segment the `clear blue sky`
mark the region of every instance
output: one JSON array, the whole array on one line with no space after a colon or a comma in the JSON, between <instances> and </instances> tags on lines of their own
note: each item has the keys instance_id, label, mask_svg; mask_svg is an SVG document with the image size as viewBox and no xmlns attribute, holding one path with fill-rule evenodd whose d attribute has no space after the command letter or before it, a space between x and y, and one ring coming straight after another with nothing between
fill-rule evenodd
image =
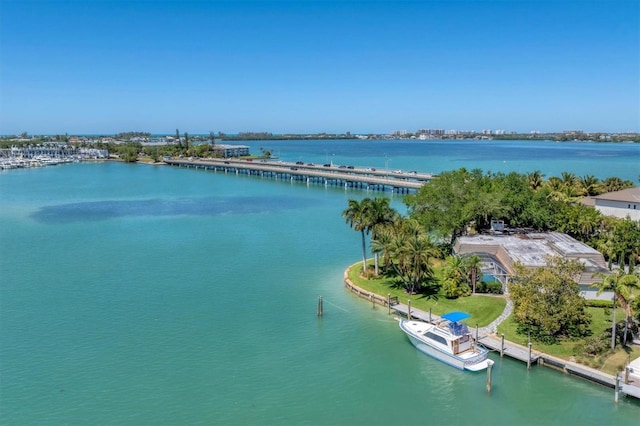
<instances>
[{"instance_id":1,"label":"clear blue sky","mask_svg":"<svg viewBox=\"0 0 640 426\"><path fill-rule=\"evenodd\" d=\"M109 133L134 130L173 134L176 128L192 133L256 131L381 133L403 129L433 128L467 130L500 129L528 132L576 129L607 132L640 131L640 0L618 0L374 1L119 1L115 0L67 1L0 0L0 134Z\"/></svg>"}]
</instances>

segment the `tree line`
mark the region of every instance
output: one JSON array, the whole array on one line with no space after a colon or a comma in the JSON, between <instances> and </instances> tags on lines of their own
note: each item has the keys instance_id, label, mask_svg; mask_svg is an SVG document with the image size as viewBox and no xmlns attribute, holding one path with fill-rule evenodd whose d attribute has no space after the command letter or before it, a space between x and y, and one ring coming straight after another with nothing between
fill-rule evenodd
<instances>
[{"instance_id":1,"label":"tree line","mask_svg":"<svg viewBox=\"0 0 640 426\"><path fill-rule=\"evenodd\" d=\"M451 254L456 237L488 229L492 220L501 220L510 227L542 231L558 231L566 233L603 253L614 273L602 275L597 291L613 291L618 303L625 311L624 331L620 333L614 320L611 333L614 344L616 336L625 341L633 310L640 311L640 298L634 298L634 290L640 283L635 266L638 262L640 253L640 222L604 216L595 209L580 202L585 197L633 187L633 182L613 177L601 180L591 175L580 177L567 172L547 179L538 171L527 174L513 173L485 173L478 169L461 169L443 173L411 195L406 196L407 216L403 216L391 207L387 198L381 197L350 201L342 214L348 224L361 235L364 274L390 274L410 293L422 292L428 295L442 294L446 297L462 297L476 292L477 285L482 279L479 257L472 255L457 257ZM586 304L574 277L585 268L578 261L549 259L547 267L529 271L520 266L510 285L511 297L514 302L514 316L521 332L531 333L538 340L550 342L569 337L586 337L589 333L590 316L585 312ZM370 235L370 249L374 256L373 272L367 269L366 235ZM440 280L434 278L433 259L445 260Z\"/></svg>"},{"instance_id":2,"label":"tree line","mask_svg":"<svg viewBox=\"0 0 640 426\"><path fill-rule=\"evenodd\" d=\"M612 261L637 263L640 252L640 222L604 216L599 211L582 203L583 197L635 187L632 181L611 177L601 180L591 175L581 177L565 172L558 177L552 176L545 180L543 174L538 171L526 174L516 173L484 173L478 169L470 170L462 169L443 173L431 182L422 186L416 194L408 195L404 200L408 208L409 216L417 220L428 230L435 233L451 246L457 237L464 234L489 228L491 220L501 220L510 227L546 231L554 230L565 233L597 249Z\"/></svg>"}]
</instances>

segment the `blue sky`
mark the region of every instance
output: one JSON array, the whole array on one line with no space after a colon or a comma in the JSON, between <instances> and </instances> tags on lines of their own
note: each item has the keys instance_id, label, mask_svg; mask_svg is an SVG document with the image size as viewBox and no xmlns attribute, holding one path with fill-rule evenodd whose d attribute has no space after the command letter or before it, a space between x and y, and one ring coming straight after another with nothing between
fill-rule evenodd
<instances>
[{"instance_id":1,"label":"blue sky","mask_svg":"<svg viewBox=\"0 0 640 426\"><path fill-rule=\"evenodd\" d=\"M431 128L467 130L559 131L570 129L613 132L640 131L640 0L558 0L434 1L135 1L99 0L90 1L0 0L0 134L110 133L133 130L172 134L176 128L190 133L262 131L277 133L332 132L373 133Z\"/></svg>"}]
</instances>

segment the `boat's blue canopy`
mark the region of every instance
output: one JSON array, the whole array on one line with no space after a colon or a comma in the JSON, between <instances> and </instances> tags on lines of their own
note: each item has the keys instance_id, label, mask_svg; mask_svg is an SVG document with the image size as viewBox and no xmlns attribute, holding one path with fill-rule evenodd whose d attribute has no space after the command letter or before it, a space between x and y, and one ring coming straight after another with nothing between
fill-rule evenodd
<instances>
[{"instance_id":1,"label":"boat's blue canopy","mask_svg":"<svg viewBox=\"0 0 640 426\"><path fill-rule=\"evenodd\" d=\"M458 311L453 311L455 312L450 312L443 315L441 317L452 322L457 322L467 318L470 318L470 315L466 313Z\"/></svg>"}]
</instances>

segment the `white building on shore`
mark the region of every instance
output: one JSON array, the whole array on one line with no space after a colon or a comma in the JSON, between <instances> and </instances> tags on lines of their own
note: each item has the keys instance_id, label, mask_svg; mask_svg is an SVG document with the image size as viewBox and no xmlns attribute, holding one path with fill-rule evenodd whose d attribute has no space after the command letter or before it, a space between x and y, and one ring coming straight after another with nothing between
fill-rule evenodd
<instances>
[{"instance_id":1,"label":"white building on shore","mask_svg":"<svg viewBox=\"0 0 640 426\"><path fill-rule=\"evenodd\" d=\"M592 206L606 216L612 216L620 218L625 218L629 216L631 220L640 221L640 186L628 189L622 190L585 198L582 202L587 205Z\"/></svg>"},{"instance_id":2,"label":"white building on shore","mask_svg":"<svg viewBox=\"0 0 640 426\"><path fill-rule=\"evenodd\" d=\"M221 157L226 158L235 157L250 156L250 149L248 146L242 145L214 144L213 151L219 153Z\"/></svg>"}]
</instances>

